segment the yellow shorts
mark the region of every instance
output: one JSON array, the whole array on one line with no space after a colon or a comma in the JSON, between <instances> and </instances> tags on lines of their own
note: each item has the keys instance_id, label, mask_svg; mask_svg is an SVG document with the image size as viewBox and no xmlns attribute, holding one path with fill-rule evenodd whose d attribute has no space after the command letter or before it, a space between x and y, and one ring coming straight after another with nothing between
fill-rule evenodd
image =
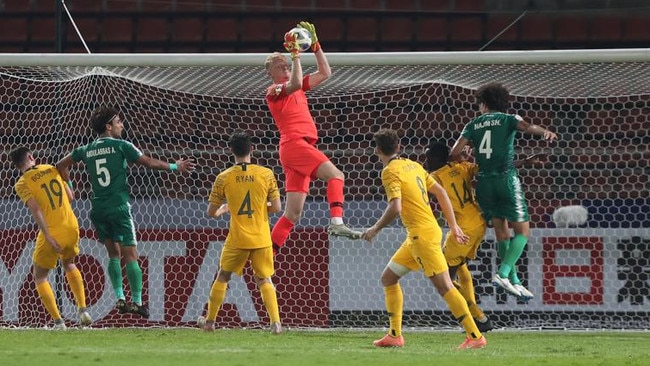
<instances>
[{"instance_id":1,"label":"yellow shorts","mask_svg":"<svg viewBox=\"0 0 650 366\"><path fill-rule=\"evenodd\" d=\"M469 242L465 244L461 244L457 242L454 236L448 233L443 246L443 251L447 262L449 266L457 266L463 263L468 259L475 259L476 257L477 251L484 237L486 229L485 221L478 226L471 229L463 229L464 233L470 237Z\"/></svg>"},{"instance_id":2,"label":"yellow shorts","mask_svg":"<svg viewBox=\"0 0 650 366\"><path fill-rule=\"evenodd\" d=\"M62 253L56 253L49 243L45 239L44 235L39 231L36 241L36 245L33 254L33 262L41 268L52 269L56 267L57 261L59 259L70 259L75 257L79 252L79 228L70 228L68 229L63 229L51 233L53 237L57 240L62 249Z\"/></svg>"},{"instance_id":3,"label":"yellow shorts","mask_svg":"<svg viewBox=\"0 0 650 366\"><path fill-rule=\"evenodd\" d=\"M431 230L429 231L421 231L416 234L409 233L407 238L402 244L391 258L392 262L407 268L412 271L417 271L422 270L427 278L449 270L441 248L442 234L440 230Z\"/></svg>"},{"instance_id":4,"label":"yellow shorts","mask_svg":"<svg viewBox=\"0 0 650 366\"><path fill-rule=\"evenodd\" d=\"M224 246L220 259L220 268L225 271L235 273L240 276L243 274L244 267L249 259L255 276L259 278L270 278L274 273L274 264L273 251L271 246L262 248L250 249L245 249L233 248L229 246Z\"/></svg>"}]
</instances>

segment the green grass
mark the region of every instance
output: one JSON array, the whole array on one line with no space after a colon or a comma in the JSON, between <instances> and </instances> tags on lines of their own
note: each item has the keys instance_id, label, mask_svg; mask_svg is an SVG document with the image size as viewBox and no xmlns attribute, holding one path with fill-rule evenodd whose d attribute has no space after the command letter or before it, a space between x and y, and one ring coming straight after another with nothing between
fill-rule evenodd
<instances>
[{"instance_id":1,"label":"green grass","mask_svg":"<svg viewBox=\"0 0 650 366\"><path fill-rule=\"evenodd\" d=\"M405 334L406 346L401 349L375 349L370 343L383 335L381 331L306 331L290 330L278 337L261 330L217 330L213 334L191 329L139 328L134 329L92 329L86 330L70 329L64 331L0 329L0 362L3 366L16 365L115 365L125 366L204 365L208 364L253 366L272 365L292 366L341 365L401 366L432 365L480 366L501 365L648 365L650 361L650 332L606 332L602 331L580 332L539 331L511 332L499 331L487 333L488 347L481 350L458 351L454 348L463 341L464 335L459 332L409 332Z\"/></svg>"}]
</instances>

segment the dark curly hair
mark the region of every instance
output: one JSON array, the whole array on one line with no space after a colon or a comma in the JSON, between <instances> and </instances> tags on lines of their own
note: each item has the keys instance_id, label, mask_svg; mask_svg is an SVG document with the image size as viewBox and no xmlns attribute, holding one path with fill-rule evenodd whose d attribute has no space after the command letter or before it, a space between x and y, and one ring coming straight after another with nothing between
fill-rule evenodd
<instances>
[{"instance_id":1,"label":"dark curly hair","mask_svg":"<svg viewBox=\"0 0 650 366\"><path fill-rule=\"evenodd\" d=\"M480 87L475 94L476 100L478 104L484 103L489 110L505 113L509 105L509 97L510 95L508 89L500 83L490 83Z\"/></svg>"}]
</instances>

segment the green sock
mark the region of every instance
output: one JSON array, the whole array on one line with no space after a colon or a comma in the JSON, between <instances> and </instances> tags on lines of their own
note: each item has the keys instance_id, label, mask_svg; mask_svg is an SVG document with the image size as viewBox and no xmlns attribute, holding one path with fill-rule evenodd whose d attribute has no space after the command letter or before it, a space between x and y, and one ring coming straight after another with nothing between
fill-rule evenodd
<instances>
[{"instance_id":1,"label":"green sock","mask_svg":"<svg viewBox=\"0 0 650 366\"><path fill-rule=\"evenodd\" d=\"M508 249L505 254L498 272L500 277L505 278L509 278L510 273L521 256L523 252L523 250L527 243L527 238L521 234L517 234L510 242Z\"/></svg>"},{"instance_id":2,"label":"green sock","mask_svg":"<svg viewBox=\"0 0 650 366\"><path fill-rule=\"evenodd\" d=\"M122 273L121 262L120 258L109 258L108 267L108 273L110 281L117 299L125 299L123 288L122 279Z\"/></svg>"},{"instance_id":3,"label":"green sock","mask_svg":"<svg viewBox=\"0 0 650 366\"><path fill-rule=\"evenodd\" d=\"M517 271L517 266L513 266L510 272L509 277L510 282L514 285L517 284L521 284L521 281L518 276Z\"/></svg>"},{"instance_id":4,"label":"green sock","mask_svg":"<svg viewBox=\"0 0 650 366\"><path fill-rule=\"evenodd\" d=\"M126 270L130 288L131 290L131 298L133 302L138 305L142 305L142 290L143 286L142 279L142 272L137 261L133 261L126 263Z\"/></svg>"},{"instance_id":5,"label":"green sock","mask_svg":"<svg viewBox=\"0 0 650 366\"><path fill-rule=\"evenodd\" d=\"M507 251L510 244L510 239L506 239L497 243L497 250L498 258L503 260L504 256Z\"/></svg>"}]
</instances>

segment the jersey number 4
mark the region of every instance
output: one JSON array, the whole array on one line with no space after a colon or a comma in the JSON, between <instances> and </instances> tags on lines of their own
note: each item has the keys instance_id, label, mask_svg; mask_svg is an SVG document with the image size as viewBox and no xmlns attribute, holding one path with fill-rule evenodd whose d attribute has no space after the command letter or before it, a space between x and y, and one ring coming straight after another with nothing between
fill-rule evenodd
<instances>
[{"instance_id":1,"label":"jersey number 4","mask_svg":"<svg viewBox=\"0 0 650 366\"><path fill-rule=\"evenodd\" d=\"M252 218L254 211L252 208L250 195L250 191L247 191L246 195L244 199L237 212L238 215L246 215L249 217L247 218Z\"/></svg>"},{"instance_id":2,"label":"jersey number 4","mask_svg":"<svg viewBox=\"0 0 650 366\"><path fill-rule=\"evenodd\" d=\"M491 145L491 132L490 130L486 130L479 145L479 150L478 150L480 154L484 154L486 159L490 159L491 156L493 151Z\"/></svg>"}]
</instances>

